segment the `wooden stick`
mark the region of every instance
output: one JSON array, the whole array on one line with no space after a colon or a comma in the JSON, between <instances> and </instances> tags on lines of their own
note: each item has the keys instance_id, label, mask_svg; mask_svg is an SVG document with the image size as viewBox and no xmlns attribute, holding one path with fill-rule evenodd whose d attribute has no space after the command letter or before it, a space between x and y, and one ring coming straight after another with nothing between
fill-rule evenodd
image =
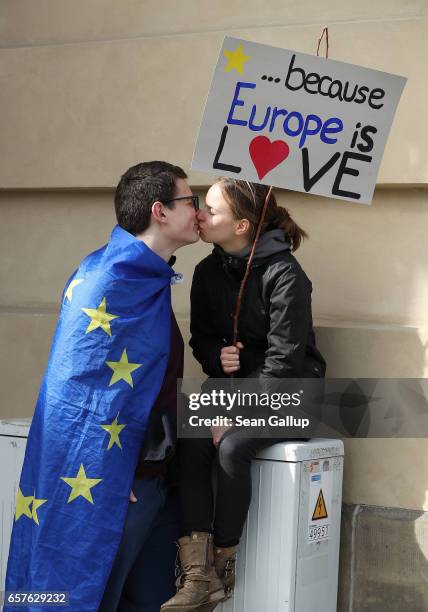
<instances>
[{"instance_id":1,"label":"wooden stick","mask_svg":"<svg viewBox=\"0 0 428 612\"><path fill-rule=\"evenodd\" d=\"M241 282L236 304L235 312L233 316L233 345L236 346L238 338L238 323L242 300L252 263L264 220L266 213L268 202L272 191L272 187L271 185L265 199L264 205L261 213L255 237L253 243L251 252L247 264L244 276Z\"/></svg>"}]
</instances>

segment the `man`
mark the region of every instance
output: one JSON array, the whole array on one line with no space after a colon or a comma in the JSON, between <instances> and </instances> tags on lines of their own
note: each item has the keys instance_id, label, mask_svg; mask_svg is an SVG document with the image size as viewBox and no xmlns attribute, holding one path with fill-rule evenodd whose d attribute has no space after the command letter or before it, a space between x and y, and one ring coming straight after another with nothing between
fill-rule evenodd
<instances>
[{"instance_id":1,"label":"man","mask_svg":"<svg viewBox=\"0 0 428 612\"><path fill-rule=\"evenodd\" d=\"M174 316L171 310L171 333L169 359L162 387L152 410L143 448L138 463L130 499L132 503L128 511L121 542L99 612L115 612L120 601L120 610L158 611L161 605L174 590L176 546L175 542L179 536L177 502L165 481L168 476L167 459L174 451L176 431L176 407L177 379L183 376L184 343ZM157 191L161 185L158 176L153 174L153 166L150 171L151 183L145 182L147 212L143 219L141 212L135 218L135 201L140 212L142 200L140 192L142 169L140 164L124 174L117 188L115 200L117 220L120 226L135 235L166 261L170 261L175 250L198 239L195 199L185 180L186 175L177 169L173 187L174 193L162 193ZM172 210L165 207L165 202L174 206Z\"/></svg>"},{"instance_id":2,"label":"man","mask_svg":"<svg viewBox=\"0 0 428 612\"><path fill-rule=\"evenodd\" d=\"M117 225L108 244L85 258L67 285L48 365L29 435L18 495L6 582L6 591L56 592L59 603L69 597L69 611L90 612L123 609L154 611L173 593L173 571L177 525L174 500L166 484L166 462L175 448L176 379L182 376L183 342L171 309L170 286L176 276L169 264L176 249L198 240L197 197L192 195L183 170L165 162L147 162L132 167L122 176L115 194ZM24 609L34 611L43 609L40 596L30 599Z\"/></svg>"}]
</instances>

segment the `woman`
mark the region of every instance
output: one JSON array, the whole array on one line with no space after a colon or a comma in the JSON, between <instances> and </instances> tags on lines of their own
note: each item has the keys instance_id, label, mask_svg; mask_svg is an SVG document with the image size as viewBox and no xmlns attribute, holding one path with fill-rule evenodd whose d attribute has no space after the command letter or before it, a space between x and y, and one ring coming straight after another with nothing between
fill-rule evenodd
<instances>
[{"instance_id":1,"label":"woman","mask_svg":"<svg viewBox=\"0 0 428 612\"><path fill-rule=\"evenodd\" d=\"M196 266L191 293L191 348L208 377L221 378L235 374L241 378L273 377L278 378L321 377L325 375L325 362L316 347L311 315L311 283L292 254L307 235L291 218L287 210L277 205L275 196L271 194L264 223L243 299L238 328L238 343L233 347L233 320L238 292L268 190L266 186L223 178L209 189L206 199L206 208L198 213L201 239L215 244L214 251ZM242 437L233 429L226 432L215 428L212 439L182 439L181 444L181 490L183 523L180 553L183 576L177 595L161 607L163 611L212 610L220 600L229 596L234 584L234 561L251 499L251 461L259 450L272 444L273 440L264 438L252 439ZM215 461L217 490L214 508L211 473Z\"/></svg>"}]
</instances>

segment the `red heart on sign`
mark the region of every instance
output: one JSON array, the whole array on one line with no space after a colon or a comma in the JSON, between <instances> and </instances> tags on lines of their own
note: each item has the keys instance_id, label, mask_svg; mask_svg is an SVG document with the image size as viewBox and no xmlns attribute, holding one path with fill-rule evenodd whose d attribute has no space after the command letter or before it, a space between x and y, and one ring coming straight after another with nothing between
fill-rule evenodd
<instances>
[{"instance_id":1,"label":"red heart on sign","mask_svg":"<svg viewBox=\"0 0 428 612\"><path fill-rule=\"evenodd\" d=\"M270 171L277 166L288 157L290 149L286 142L279 140L271 142L266 136L258 136L251 141L249 147L250 155L260 180Z\"/></svg>"}]
</instances>

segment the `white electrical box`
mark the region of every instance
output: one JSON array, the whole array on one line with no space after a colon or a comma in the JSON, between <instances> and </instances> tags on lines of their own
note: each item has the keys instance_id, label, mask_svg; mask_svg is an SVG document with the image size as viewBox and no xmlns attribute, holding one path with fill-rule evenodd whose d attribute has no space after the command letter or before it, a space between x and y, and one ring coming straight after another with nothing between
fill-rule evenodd
<instances>
[{"instance_id":1,"label":"white electrical box","mask_svg":"<svg viewBox=\"0 0 428 612\"><path fill-rule=\"evenodd\" d=\"M28 434L31 419L0 420L0 510L1 514L0 549L0 592L5 590L5 578L10 542L15 510L15 505Z\"/></svg>"},{"instance_id":2,"label":"white electrical box","mask_svg":"<svg viewBox=\"0 0 428 612\"><path fill-rule=\"evenodd\" d=\"M223 612L312 612L337 612L337 598L343 464L343 441L331 439L313 439L307 442L299 441L282 442L270 447L259 453L252 467L253 488L251 505L238 552L236 585L233 597L217 609Z\"/></svg>"}]
</instances>

